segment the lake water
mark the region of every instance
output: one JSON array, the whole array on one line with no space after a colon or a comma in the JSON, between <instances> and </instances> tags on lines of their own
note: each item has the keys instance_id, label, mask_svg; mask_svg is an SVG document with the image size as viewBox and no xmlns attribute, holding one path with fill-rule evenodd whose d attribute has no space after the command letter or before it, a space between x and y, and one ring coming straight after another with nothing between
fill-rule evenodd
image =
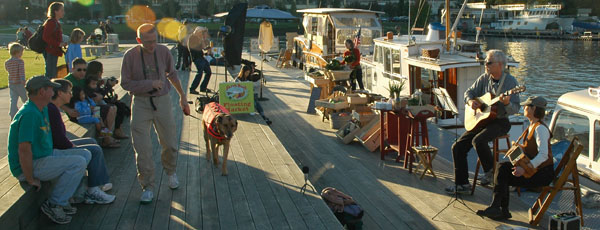
<instances>
[{"instance_id":1,"label":"lake water","mask_svg":"<svg viewBox=\"0 0 600 230\"><path fill-rule=\"evenodd\" d=\"M523 101L529 96L535 95L545 97L549 102L550 108L553 108L558 98L564 93L582 89L586 89L591 86L597 87L600 86L600 41L564 40L527 39L521 38L517 39L494 37L483 37L484 49L498 49L502 50L519 62L519 68L511 68L510 73L516 77L520 84L524 84L528 90L520 96Z\"/></svg>"}]
</instances>

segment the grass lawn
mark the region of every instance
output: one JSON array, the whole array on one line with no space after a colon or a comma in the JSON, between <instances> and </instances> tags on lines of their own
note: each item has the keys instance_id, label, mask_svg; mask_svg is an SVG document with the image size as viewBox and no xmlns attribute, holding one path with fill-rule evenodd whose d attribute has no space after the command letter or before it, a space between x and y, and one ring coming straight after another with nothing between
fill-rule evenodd
<instances>
[{"instance_id":1,"label":"grass lawn","mask_svg":"<svg viewBox=\"0 0 600 230\"><path fill-rule=\"evenodd\" d=\"M35 53L34 51L29 50L25 50L22 58L25 63L25 72L27 80L33 76L42 75L45 73L45 62L42 54ZM4 68L3 63L10 58L10 54L6 48L2 48L4 49L0 49L0 61L2 64L2 69L0 72L0 89L7 88L8 86L8 73ZM58 65L62 65L65 64L64 56L58 58ZM84 57L85 61L90 61L95 59L98 57Z\"/></svg>"}]
</instances>

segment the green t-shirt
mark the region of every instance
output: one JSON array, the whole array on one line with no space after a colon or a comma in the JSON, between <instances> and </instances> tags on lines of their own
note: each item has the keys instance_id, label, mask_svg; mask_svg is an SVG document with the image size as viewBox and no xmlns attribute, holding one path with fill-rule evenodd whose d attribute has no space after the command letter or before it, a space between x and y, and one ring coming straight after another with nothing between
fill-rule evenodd
<instances>
[{"instance_id":1,"label":"green t-shirt","mask_svg":"<svg viewBox=\"0 0 600 230\"><path fill-rule=\"evenodd\" d=\"M22 172L21 166L19 160L19 143L27 142L31 143L31 147L33 158L33 160L49 156L53 153L53 144L52 135L50 127L47 107L44 107L43 111L40 111L34 103L28 100L19 111L18 111L10 125L8 139L8 157L11 173L16 177L20 176Z\"/></svg>"},{"instance_id":2,"label":"green t-shirt","mask_svg":"<svg viewBox=\"0 0 600 230\"><path fill-rule=\"evenodd\" d=\"M85 86L85 78L80 80L73 76L72 73L69 73L66 77L65 75L65 79L70 81L73 85L73 87L77 86L83 89Z\"/></svg>"}]
</instances>

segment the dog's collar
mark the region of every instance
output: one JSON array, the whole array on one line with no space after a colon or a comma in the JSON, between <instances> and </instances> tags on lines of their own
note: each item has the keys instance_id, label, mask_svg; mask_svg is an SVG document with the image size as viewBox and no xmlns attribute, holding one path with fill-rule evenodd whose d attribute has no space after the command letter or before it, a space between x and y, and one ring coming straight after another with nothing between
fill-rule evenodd
<instances>
[{"instance_id":1,"label":"dog's collar","mask_svg":"<svg viewBox=\"0 0 600 230\"><path fill-rule=\"evenodd\" d=\"M207 130L210 135L215 138L219 140L221 140L225 139L225 136L221 134L217 128L217 126L214 121L213 121L209 128Z\"/></svg>"}]
</instances>

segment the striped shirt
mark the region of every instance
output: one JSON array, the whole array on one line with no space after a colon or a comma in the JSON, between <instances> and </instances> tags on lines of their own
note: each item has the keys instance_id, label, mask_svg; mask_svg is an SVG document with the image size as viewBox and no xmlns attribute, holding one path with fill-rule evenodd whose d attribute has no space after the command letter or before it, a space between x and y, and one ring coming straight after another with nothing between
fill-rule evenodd
<instances>
[{"instance_id":1,"label":"striped shirt","mask_svg":"<svg viewBox=\"0 0 600 230\"><path fill-rule=\"evenodd\" d=\"M26 81L25 80L25 73L24 62L22 59L14 58L9 58L5 63L5 68L8 73L9 85L22 84L24 85Z\"/></svg>"}]
</instances>

